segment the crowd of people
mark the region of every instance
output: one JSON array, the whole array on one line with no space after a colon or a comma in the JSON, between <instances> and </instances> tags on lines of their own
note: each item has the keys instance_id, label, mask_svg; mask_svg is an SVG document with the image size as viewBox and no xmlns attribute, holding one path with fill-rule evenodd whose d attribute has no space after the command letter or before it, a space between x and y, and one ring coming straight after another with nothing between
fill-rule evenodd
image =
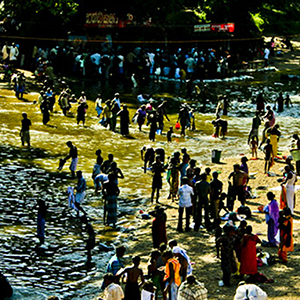
<instances>
[{"instance_id":1,"label":"crowd of people","mask_svg":"<svg viewBox=\"0 0 300 300\"><path fill-rule=\"evenodd\" d=\"M216 237L217 258L221 254L221 267L223 275L220 285L229 286L232 273L238 274L242 280L247 275L247 284L268 281L262 274L258 273L256 245L261 242L271 247L278 247L278 257L282 262L287 263L287 253L293 250L292 226L293 220L295 185L297 178L291 156L287 157L283 177L281 181L283 195L280 200L280 210L274 194L270 191L266 195L270 203L262 209L266 216L268 241L262 241L252 233L252 227L243 219L237 227L238 216L234 211L247 214L246 198L250 196L248 184L249 178L248 158L243 156L240 164L233 165L233 172L228 175L229 185L227 193L224 192L224 183L218 179L219 172L215 171L211 174L211 169L206 167L203 173L185 147L166 158L165 151L162 147L155 148L145 145L141 150L141 158L144 164L143 169L145 173L149 171L153 174L152 185L151 202L159 203L160 194L163 184L163 176L166 172L166 181L169 185L169 198L173 202L178 202L178 217L177 232L183 232L183 215L185 210L185 231L205 229L210 233L214 230ZM163 206L158 205L149 214L155 217L152 226L153 249L148 269L148 282L144 281L143 272L139 267L141 257L133 256L133 265L122 270L121 258L125 250L120 254L119 250L110 262L104 280L104 299L110 299L110 293L118 293L118 299L140 299L141 295L156 295L160 293L169 299L186 299L186 293L199 291L200 299L206 299L207 291L191 274L192 270L190 260L185 250L170 242L167 248L167 216ZM92 174L97 195L100 190L104 203L104 224L111 225L116 228L118 211L117 206L117 199L120 193L117 179L125 177L114 160L113 154L109 154L107 161L102 158L99 148L95 153L96 159ZM266 122L260 148L266 143L263 149L265 156L265 174L269 172L270 168L279 157L277 151L277 145L280 135L279 126L276 122L275 114L270 106L266 106L266 113L262 95L258 95L257 110L253 118L248 140L254 160L257 156L259 127L262 121ZM77 175L76 193L73 197L73 206L87 233L87 261L92 262L92 251L95 246L95 233L86 213L81 205L86 195L86 182L80 170L76 172L78 161L78 152L76 146L68 140L69 154L60 161L59 170L63 168L67 160L71 159L70 169L73 179ZM154 137L158 128L163 131L163 119L168 117L165 109L166 101L159 105L155 111L151 102L138 108L134 117L140 129L146 120L151 123L151 114L155 113L156 122ZM38 236L41 246L45 240L45 220L47 205L41 200L38 204ZM195 118L185 103L180 109L178 120L183 128L181 134L185 135L184 128ZM23 146L26 142L30 146L29 128L32 124L24 112L20 136ZM40 105L46 100L49 110L53 109L55 98L50 87L40 94L39 101ZM120 100L120 95L116 92L112 107L117 107L115 119L125 109ZM106 107L102 108L101 94L95 101L95 109L98 117L105 113ZM104 117L101 121L115 131L116 122L112 117ZM83 91L79 99L73 98L79 107L83 104L88 108L86 96ZM124 294L118 283L123 274L127 274L127 281ZM58 98L58 102L62 105L64 97L71 96L67 87ZM298 134L293 134L295 145L298 150L300 145ZM221 227L222 210L229 220ZM218 120L224 106L216 109ZM121 117L121 133L125 135L129 132L122 128L122 115ZM236 299L242 299L237 296L242 291L241 285L238 289ZM254 286L253 292L265 294ZM242 206L235 207L236 197ZM85 119L77 117L77 122ZM138 292L143 285L143 293ZM43 124L46 119L43 112ZM298 171L298 160L295 165ZM113 265L118 261L117 268ZM63 110L64 116L68 112ZM125 119L129 120L128 113Z\"/></svg>"},{"instance_id":2,"label":"crowd of people","mask_svg":"<svg viewBox=\"0 0 300 300\"><path fill-rule=\"evenodd\" d=\"M25 53L22 53L22 44L18 45L6 42L2 46L2 58L3 62L20 66L29 65L38 79L44 79L47 75L53 79L54 74L61 76L68 76L73 75L85 77L95 77L107 80L112 78L120 82L126 78L132 80L134 86L138 85L141 81L147 80L151 74L159 83L161 77L180 79L183 83L187 80L232 76L235 70L241 69L242 62L266 56L264 49L269 49L269 46L266 47L253 44L247 50L231 51L228 46L210 47L201 48L196 45L195 46L172 48L167 49L161 48L154 49L150 47L142 46L127 48L120 46L115 47L109 43L104 43L97 47L84 43L77 45L68 44L66 45L56 45L52 47L43 47L34 46L29 57L25 57ZM29 56L29 52L26 48L26 55Z\"/></svg>"},{"instance_id":3,"label":"crowd of people","mask_svg":"<svg viewBox=\"0 0 300 300\"><path fill-rule=\"evenodd\" d=\"M234 164L232 172L228 176L228 192L223 191L225 185L219 178L219 173L210 169L197 166L197 161L191 157L186 148L176 151L167 158L164 148L145 146L140 150L144 173L151 172L153 176L152 181L151 203L156 202L155 209L148 214L154 217L152 224L152 236L153 246L147 267L148 273L145 277L140 266L141 260L139 256L132 256L132 265L125 268L122 259L126 250L125 246L116 247L116 253L108 263L102 287L104 300L139 299L154 300L160 295L169 300L207 299L208 291L204 286L192 273L193 265L185 249L178 245L176 240L167 241L167 215L164 206L159 205L165 175L169 190L169 198L173 204L178 202L178 213L177 232L205 229L209 234L215 233L217 257L221 257L221 268L223 275L219 285L229 286L232 274L239 276L242 281L238 287L234 300L244 299L251 296L264 300L268 296L254 283L270 281L257 271L257 244L262 243L270 247L278 247L278 257L283 263L287 263L287 253L293 250L293 220L296 174L300 175L300 160L296 160L296 173L291 157L287 157L282 180L282 195L279 205L271 191L266 194L269 204L262 208L266 216L268 241L261 241L244 218L238 226L239 219L235 211L247 213L246 199L250 196L248 183L250 176L246 156L242 157L241 164ZM57 46L49 51L34 49L33 64L43 64L46 68L52 65L56 73L68 72L67 50L71 51L70 70L83 74L99 74L107 80L111 73L119 78L134 74L140 79L154 73L158 82L161 75L173 77L194 79L196 75L202 78L216 73L219 61L222 74L230 73L233 59L228 53L217 54L213 49L202 51L195 48L186 52L181 49L171 54L158 49L152 53L146 49L138 48L124 56L120 52L110 56L105 51L88 56L84 52L73 54L72 48L66 49ZM120 133L124 136L128 136L130 122L137 124L140 132L144 125L149 125L149 140L155 142L155 134L163 134L165 118L169 121L166 100L156 106L152 100L140 106L131 119L126 105L121 102L119 93L115 93L113 99L103 102L100 93L95 100L95 114L99 119L99 123L112 131L116 131L117 120L120 116ZM270 169L279 157L278 152L278 140L281 134L273 110L260 93L257 99L257 106L248 140L253 159L257 158L257 149L263 149L265 156L265 173L270 175ZM125 177L118 166L112 153L108 154L107 161L103 159L101 149L97 149L92 174L96 194L103 196L103 223L117 229L119 180ZM75 189L69 189L69 205L74 209L87 234L86 245L88 263L92 262L92 252L95 245L95 232L87 214L82 205L86 196L87 185L82 171L77 170L79 152L72 141L65 143L69 149L68 155L60 161L58 169L63 170L66 161L71 160L69 168L72 178L78 177ZM41 89L37 102L43 115L43 125L48 123L57 102L64 116L69 116L72 105L76 105L77 114L76 121L85 125L86 113L89 108L85 91L77 98L65 85L57 98L54 93L50 82ZM221 97L216 109L216 118L212 123L215 128L214 137L226 137L228 126L227 120L220 118L227 115L229 105L227 97ZM176 125L182 136L186 135L186 129L195 130L195 113L186 103L180 106ZM45 233L47 205L42 199L38 201L37 234L41 246L45 243ZM32 125L26 113L22 113L21 144L31 146L29 130ZM288 96L285 101L281 93L276 100L277 110L281 112L292 104ZM24 78L20 73L15 80L17 98L22 97ZM168 143L172 141L173 127L170 127L166 135ZM300 150L300 138L294 133L296 150ZM259 145L259 126L264 122L262 137ZM124 293L120 283L123 277L127 278ZM226 224L221 228L221 217L226 218ZM240 203L237 208L236 197ZM185 225L183 218L185 211Z\"/></svg>"}]
</instances>

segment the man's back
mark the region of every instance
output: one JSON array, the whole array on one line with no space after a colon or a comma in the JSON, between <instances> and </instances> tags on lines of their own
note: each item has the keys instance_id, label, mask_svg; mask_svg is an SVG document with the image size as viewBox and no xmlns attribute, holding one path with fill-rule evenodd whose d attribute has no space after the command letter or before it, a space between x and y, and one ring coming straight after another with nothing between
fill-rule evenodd
<instances>
[{"instance_id":1,"label":"man's back","mask_svg":"<svg viewBox=\"0 0 300 300\"><path fill-rule=\"evenodd\" d=\"M197 194L200 198L207 197L209 192L210 186L210 185L206 180L202 180L202 181L197 182L195 186L196 188L196 192Z\"/></svg>"}]
</instances>

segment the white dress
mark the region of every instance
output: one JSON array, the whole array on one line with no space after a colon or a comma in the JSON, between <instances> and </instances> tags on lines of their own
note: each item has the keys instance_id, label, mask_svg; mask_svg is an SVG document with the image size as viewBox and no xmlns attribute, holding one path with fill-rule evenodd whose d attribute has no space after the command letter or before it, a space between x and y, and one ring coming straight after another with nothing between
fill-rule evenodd
<instances>
[{"instance_id":1,"label":"white dress","mask_svg":"<svg viewBox=\"0 0 300 300\"><path fill-rule=\"evenodd\" d=\"M288 179L285 185L286 191L287 206L290 208L292 214L293 214L294 206L294 199L295 187L295 183L297 178L295 173L291 172L289 173L292 174L292 178Z\"/></svg>"}]
</instances>

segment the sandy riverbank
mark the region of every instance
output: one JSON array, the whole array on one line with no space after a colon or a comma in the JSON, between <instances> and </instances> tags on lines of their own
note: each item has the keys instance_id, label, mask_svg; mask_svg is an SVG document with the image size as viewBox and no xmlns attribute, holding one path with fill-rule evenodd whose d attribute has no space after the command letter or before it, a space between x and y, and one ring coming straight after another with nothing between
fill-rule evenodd
<instances>
[{"instance_id":1,"label":"sandy riverbank","mask_svg":"<svg viewBox=\"0 0 300 300\"><path fill-rule=\"evenodd\" d=\"M194 269L194 273L200 281L203 281L209 292L210 299L232 299L239 280L231 278L232 287L218 287L218 282L221 278L222 274L220 264L220 260L216 258L214 235L206 232L206 230L200 230L199 232L177 233L176 229L178 212L177 212L178 206L165 198L161 198L161 204L168 208L166 211L168 216L167 227L167 231L168 239L177 239L180 245L187 250L191 260L195 262ZM266 266L259 268L259 271L268 277L274 279L274 283L270 284L260 284L261 288L266 291L270 299L277 299L294 300L299 299L300 293L297 287L299 284L300 267L298 262L300 257L299 252L300 248L299 243L300 216L299 204L296 204L294 224L294 239L295 247L294 252L289 254L288 264L284 265L279 262L271 266ZM249 184L257 198L247 200L247 204L253 211L257 210L258 205L267 205L266 193L271 190L276 194L276 199L279 200L280 192L278 188L280 186L277 180L282 174L283 163L277 163L270 170L278 176L269 178L263 171L264 166L263 153L259 152L259 160L249 160L248 164L250 173L255 173L255 178L250 180ZM129 245L128 255L142 255L143 268L146 273L148 256L151 250L152 245L151 236L151 220L142 220L136 234L138 241L131 242ZM225 186L224 190L227 191L227 178L232 169L233 164L240 163L241 156L221 160L222 164L215 164L211 165L212 172L216 170L221 172L219 177ZM253 226L253 233L258 234L261 240L267 240L267 229L264 214L257 213L253 213L252 218L246 221ZM277 252L277 248L270 248L262 247L262 249L276 256ZM235 210L239 205L238 200L235 203ZM297 191L297 200L300 196Z\"/></svg>"}]
</instances>

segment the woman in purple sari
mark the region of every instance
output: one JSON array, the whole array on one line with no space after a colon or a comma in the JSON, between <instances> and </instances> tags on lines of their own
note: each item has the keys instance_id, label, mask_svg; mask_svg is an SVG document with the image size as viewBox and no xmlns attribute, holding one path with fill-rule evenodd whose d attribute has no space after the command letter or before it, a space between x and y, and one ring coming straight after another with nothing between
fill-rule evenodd
<instances>
[{"instance_id":1,"label":"woman in purple sari","mask_svg":"<svg viewBox=\"0 0 300 300\"><path fill-rule=\"evenodd\" d=\"M278 230L279 209L279 207L277 202L275 199L275 195L271 192L267 192L267 197L270 202L264 211L266 214L266 222L268 225L268 237L269 245L273 247L277 247L275 238L277 234Z\"/></svg>"}]
</instances>

